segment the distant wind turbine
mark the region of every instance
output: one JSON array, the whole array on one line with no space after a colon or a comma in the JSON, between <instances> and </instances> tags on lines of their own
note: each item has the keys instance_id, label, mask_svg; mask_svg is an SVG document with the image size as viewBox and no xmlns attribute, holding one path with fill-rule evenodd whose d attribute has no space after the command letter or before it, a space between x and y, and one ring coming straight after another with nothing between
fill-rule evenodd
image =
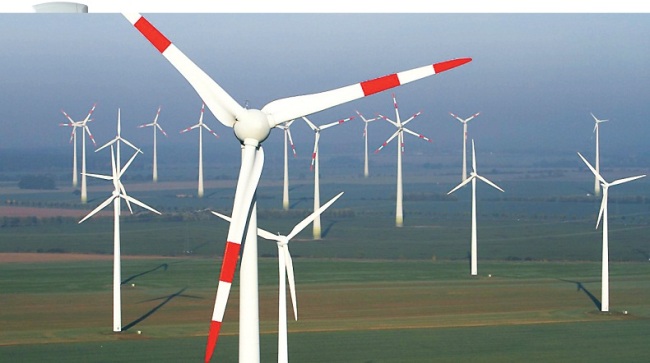
<instances>
[{"instance_id":1,"label":"distant wind turbine","mask_svg":"<svg viewBox=\"0 0 650 363\"><path fill-rule=\"evenodd\" d=\"M302 117L315 134L314 145L311 163L311 169L314 173L314 212L320 208L319 165L319 147L320 133L324 130L337 125L344 123L353 119L355 117L350 117L320 126L317 126L310 121L307 117ZM317 240L321 238L321 230L320 215L316 215L313 224L313 238Z\"/></svg>"},{"instance_id":2,"label":"distant wind turbine","mask_svg":"<svg viewBox=\"0 0 650 363\"><path fill-rule=\"evenodd\" d=\"M156 115L152 123L144 124L138 126L138 128L151 127L153 128L153 182L158 182L157 159L157 135L158 129L167 138L167 133L163 129L158 122L159 115L161 110L160 106L157 111Z\"/></svg>"},{"instance_id":3,"label":"distant wind turbine","mask_svg":"<svg viewBox=\"0 0 650 363\"><path fill-rule=\"evenodd\" d=\"M290 144L293 154L293 156L296 157L296 152L295 148L290 131L290 127L294 120L289 121L289 122L276 126L284 131L284 172L283 195L283 209L288 210L290 205L289 202L289 184L288 161L288 147Z\"/></svg>"},{"instance_id":4,"label":"distant wind turbine","mask_svg":"<svg viewBox=\"0 0 650 363\"><path fill-rule=\"evenodd\" d=\"M596 142L595 165L595 169L597 173L600 173L600 164L599 159L600 161L599 150L599 131L600 123L606 122L609 120L601 120L597 118L591 113L590 113L595 122L594 129L595 136ZM594 184L594 192L596 196L600 196L601 192L599 177L595 177Z\"/></svg>"},{"instance_id":5,"label":"distant wind turbine","mask_svg":"<svg viewBox=\"0 0 650 363\"><path fill-rule=\"evenodd\" d=\"M288 247L289 241L302 231L306 227L318 216L333 204L344 192L341 192L296 225L288 235L276 235L265 230L258 228L257 231L259 236L265 239L277 242L278 250L279 284L279 303L278 326L278 363L284 363L288 362L288 347L286 305L286 279L288 279L295 320L298 320L297 315L297 303L295 291L295 281L292 260ZM219 213L212 211L213 214L229 222L231 218Z\"/></svg>"},{"instance_id":6,"label":"distant wind turbine","mask_svg":"<svg viewBox=\"0 0 650 363\"><path fill-rule=\"evenodd\" d=\"M468 133L468 122L478 116L480 112L473 115L466 119L463 119L456 115L450 112L450 115L455 118L463 124L463 149L462 172L462 181L464 181L467 177L466 164L467 166L466 155L466 151L467 147L466 145Z\"/></svg>"},{"instance_id":7,"label":"distant wind turbine","mask_svg":"<svg viewBox=\"0 0 650 363\"><path fill-rule=\"evenodd\" d=\"M199 121L198 123L179 132L184 133L193 129L198 128L199 130L199 161L198 184L198 188L197 197L201 199L204 195L203 172L203 151L202 153L203 145L202 139L203 141L202 133L204 128L213 135L218 138L219 136L213 131L203 122L203 118L204 114L205 104L202 104Z\"/></svg>"},{"instance_id":8,"label":"distant wind turbine","mask_svg":"<svg viewBox=\"0 0 650 363\"><path fill-rule=\"evenodd\" d=\"M68 119L73 124L77 125L72 127L80 127L82 130L82 166L81 189L81 203L85 204L87 201L87 186L85 172L86 174L86 156L85 139L86 132L95 146L97 145L89 129L87 124L90 120L90 117L94 111L96 104L96 102L91 109L89 113L84 120L76 122L74 121L62 110L62 112ZM76 146L75 148L75 163L74 161L75 175L76 173ZM76 132L74 136L76 139ZM74 184L74 177L73 182Z\"/></svg>"},{"instance_id":9,"label":"distant wind turbine","mask_svg":"<svg viewBox=\"0 0 650 363\"><path fill-rule=\"evenodd\" d=\"M111 140L102 146L96 149L95 152L97 152L111 145L115 144L116 154L116 160L117 170L121 170L121 146L120 148L121 141L127 145L137 152L142 153L142 151L127 140L121 137L121 111L118 107L117 122L117 133L115 137Z\"/></svg>"},{"instance_id":10,"label":"distant wind turbine","mask_svg":"<svg viewBox=\"0 0 650 363\"><path fill-rule=\"evenodd\" d=\"M77 223L81 223L88 219L113 202L114 212L114 259L113 282L113 332L119 332L122 330L121 321L121 256L120 231L121 198L125 200L130 211L132 212L131 203L138 205L155 213L160 214L160 212L137 200L127 195L124 187L120 180L121 177L133 161L137 155L139 150L135 152L131 158L126 164L123 169L118 168L114 151L113 145L111 145L111 159L112 175L110 176L95 174L83 174L97 178L112 181L114 189L110 197L93 210L85 217Z\"/></svg>"},{"instance_id":11,"label":"distant wind turbine","mask_svg":"<svg viewBox=\"0 0 650 363\"><path fill-rule=\"evenodd\" d=\"M401 121L395 95L396 94L392 94L396 117L396 121L391 120L385 116L380 114L379 116L395 126L398 130L384 142L375 152L376 154L380 151L392 140L396 137L398 138L397 145L397 180L396 203L396 227L403 227L403 193L402 170L402 155L404 151L404 140L403 133L406 132L426 141L431 142L431 140L423 135L414 132L406 128L405 126L414 119L421 114L421 111L416 113L404 122Z\"/></svg>"},{"instance_id":12,"label":"distant wind turbine","mask_svg":"<svg viewBox=\"0 0 650 363\"><path fill-rule=\"evenodd\" d=\"M472 183L472 216L471 239L471 263L470 272L472 276L477 276L477 221L476 180L479 179L487 184L504 193L504 190L486 178L478 174L476 170L476 161L474 143L472 139L472 171L469 177L467 178L446 194L450 194L464 186L471 181Z\"/></svg>"},{"instance_id":13,"label":"distant wind turbine","mask_svg":"<svg viewBox=\"0 0 650 363\"><path fill-rule=\"evenodd\" d=\"M72 130L70 138L70 143L73 143L73 162L72 185L76 188L78 184L77 161L77 142L76 129L82 126L84 122L93 121L90 118L94 110L95 106L94 104L92 108L84 120L80 121L75 121L63 110L61 110L62 114L69 120L69 123L60 123L59 126L72 127Z\"/></svg>"},{"instance_id":14,"label":"distant wind turbine","mask_svg":"<svg viewBox=\"0 0 650 363\"><path fill-rule=\"evenodd\" d=\"M605 312L609 311L609 268L608 245L608 214L607 210L608 198L608 189L612 186L621 184L645 177L647 175L642 175L618 179L610 183L606 182L595 168L578 152L579 156L584 162L602 185L602 201L596 226L596 230L599 226L602 219L603 224L602 247L602 270L601 275L602 279L601 300L601 311Z\"/></svg>"},{"instance_id":15,"label":"distant wind turbine","mask_svg":"<svg viewBox=\"0 0 650 363\"><path fill-rule=\"evenodd\" d=\"M360 118L364 121L364 130L363 134L364 138L364 177L368 177L369 175L368 151L368 125L369 123L377 120L378 118L367 119L358 111L356 111L356 112Z\"/></svg>"}]
</instances>

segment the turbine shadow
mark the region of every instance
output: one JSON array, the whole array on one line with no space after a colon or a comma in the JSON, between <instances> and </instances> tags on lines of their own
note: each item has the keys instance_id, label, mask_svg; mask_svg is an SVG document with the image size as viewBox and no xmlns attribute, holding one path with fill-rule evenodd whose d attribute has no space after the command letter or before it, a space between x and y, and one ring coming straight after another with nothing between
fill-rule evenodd
<instances>
[{"instance_id":1,"label":"turbine shadow","mask_svg":"<svg viewBox=\"0 0 650 363\"><path fill-rule=\"evenodd\" d=\"M323 238L327 236L332 227L337 223L339 222L337 221L332 221L332 222L322 230L322 236Z\"/></svg>"},{"instance_id":2,"label":"turbine shadow","mask_svg":"<svg viewBox=\"0 0 650 363\"><path fill-rule=\"evenodd\" d=\"M127 278L121 282L121 286L129 282L138 277L154 272L159 269L163 269L163 271L167 271L168 267L168 263L164 263L162 264L157 266L152 269L133 275Z\"/></svg>"},{"instance_id":3,"label":"turbine shadow","mask_svg":"<svg viewBox=\"0 0 650 363\"><path fill-rule=\"evenodd\" d=\"M576 284L577 288L577 292L582 291L585 293L594 304L597 308L599 310L601 310L601 303L591 292L587 290L581 282L562 279L559 279L560 281L572 283Z\"/></svg>"},{"instance_id":4,"label":"turbine shadow","mask_svg":"<svg viewBox=\"0 0 650 363\"><path fill-rule=\"evenodd\" d=\"M299 198L297 201L290 205L290 209L292 209L296 208L296 206L305 201L307 201L307 198L306 198L302 197L304 198Z\"/></svg>"},{"instance_id":5,"label":"turbine shadow","mask_svg":"<svg viewBox=\"0 0 650 363\"><path fill-rule=\"evenodd\" d=\"M650 261L650 254L646 251L639 249L634 249L634 252L636 252L644 256L646 260Z\"/></svg>"},{"instance_id":6,"label":"turbine shadow","mask_svg":"<svg viewBox=\"0 0 650 363\"><path fill-rule=\"evenodd\" d=\"M177 297L181 297L197 299L203 299L202 297L190 295L184 295L183 293L188 287L184 287L176 293L163 297L145 300L140 302L147 302L159 300L163 300L162 302L135 320L128 324L123 327L121 331L126 331L131 328L143 321L152 315L165 305L175 298Z\"/></svg>"}]
</instances>

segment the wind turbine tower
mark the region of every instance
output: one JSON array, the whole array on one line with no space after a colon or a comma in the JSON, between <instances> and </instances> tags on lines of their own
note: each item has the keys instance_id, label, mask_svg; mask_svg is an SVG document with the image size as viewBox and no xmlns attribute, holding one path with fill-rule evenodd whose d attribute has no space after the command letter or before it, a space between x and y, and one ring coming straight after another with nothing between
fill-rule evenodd
<instances>
[{"instance_id":1,"label":"wind turbine tower","mask_svg":"<svg viewBox=\"0 0 650 363\"><path fill-rule=\"evenodd\" d=\"M396 118L395 122L383 115L378 115L379 117L384 119L396 127L397 131L384 142L375 152L376 154L383 149L392 140L397 137L397 178L396 201L396 227L403 227L403 192L402 169L402 155L404 151L404 132L415 136L426 141L431 142L431 140L423 135L414 132L406 128L405 126L414 119L421 114L421 111L417 112L405 121L403 123L400 118L397 101L396 102L395 94L392 94Z\"/></svg>"},{"instance_id":2,"label":"wind turbine tower","mask_svg":"<svg viewBox=\"0 0 650 363\"><path fill-rule=\"evenodd\" d=\"M466 119L463 119L454 114L450 112L450 115L455 118L462 123L463 127L463 151L462 156L463 154L462 167L462 182L467 178L467 172L466 167L467 163L466 158L466 153L467 145L466 147L468 132L468 122L478 116L480 112L473 115Z\"/></svg>"},{"instance_id":3,"label":"wind turbine tower","mask_svg":"<svg viewBox=\"0 0 650 363\"><path fill-rule=\"evenodd\" d=\"M597 118L591 112L591 115L595 122L594 129L596 143L595 162L595 169L598 174L600 173L600 169L599 142L599 130L600 124L609 120L601 120ZM595 177L594 182L594 192L596 196L601 196L601 186L598 177Z\"/></svg>"},{"instance_id":4,"label":"wind turbine tower","mask_svg":"<svg viewBox=\"0 0 650 363\"><path fill-rule=\"evenodd\" d=\"M285 211L288 210L290 205L289 200L289 184L288 161L288 148L290 144L294 157L296 157L296 152L295 148L290 131L290 127L294 120L292 120L284 124L276 126L284 131L284 163L283 202L283 208Z\"/></svg>"},{"instance_id":5,"label":"wind turbine tower","mask_svg":"<svg viewBox=\"0 0 650 363\"><path fill-rule=\"evenodd\" d=\"M605 181L598 171L579 153L578 154L580 157L596 177L602 186L602 200L596 227L597 229L602 219L603 232L602 237L602 266L601 279L602 283L601 292L601 312L609 312L609 269L608 246L608 213L607 209L608 199L608 189L612 186L621 184L645 177L647 175L641 175L619 179L609 183Z\"/></svg>"},{"instance_id":6,"label":"wind turbine tower","mask_svg":"<svg viewBox=\"0 0 650 363\"><path fill-rule=\"evenodd\" d=\"M368 150L368 125L369 123L377 120L378 118L367 119L358 111L356 111L357 115L364 121L364 130L363 134L364 138L364 177L368 178L369 174Z\"/></svg>"},{"instance_id":7,"label":"wind turbine tower","mask_svg":"<svg viewBox=\"0 0 650 363\"><path fill-rule=\"evenodd\" d=\"M472 217L470 259L471 257L470 273L473 277L477 275L477 211L476 188L476 181L478 179L498 190L504 193L504 190L486 178L478 174L476 170L476 161L474 143L472 139L472 171L470 174L469 178L467 178L449 192L446 194L450 194L464 186L471 181L472 185Z\"/></svg>"}]
</instances>

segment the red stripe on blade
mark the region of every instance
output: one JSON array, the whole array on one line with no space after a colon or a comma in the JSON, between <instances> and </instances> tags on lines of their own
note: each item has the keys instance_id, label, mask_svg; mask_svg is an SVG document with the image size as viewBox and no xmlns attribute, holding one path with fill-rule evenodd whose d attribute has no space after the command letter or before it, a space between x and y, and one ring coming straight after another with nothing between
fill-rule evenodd
<instances>
[{"instance_id":1,"label":"red stripe on blade","mask_svg":"<svg viewBox=\"0 0 650 363\"><path fill-rule=\"evenodd\" d=\"M458 59L450 60L438 63L437 63L433 65L434 71L437 74L462 65L467 63L471 61L473 59L469 58L462 58Z\"/></svg>"},{"instance_id":2,"label":"red stripe on blade","mask_svg":"<svg viewBox=\"0 0 650 363\"><path fill-rule=\"evenodd\" d=\"M171 43L165 36L161 33L147 20L142 16L134 25L156 48L161 54L168 48Z\"/></svg>"},{"instance_id":3,"label":"red stripe on blade","mask_svg":"<svg viewBox=\"0 0 650 363\"><path fill-rule=\"evenodd\" d=\"M232 242L227 242L221 269L220 281L232 283L238 259L241 246L240 244Z\"/></svg>"},{"instance_id":4,"label":"red stripe on blade","mask_svg":"<svg viewBox=\"0 0 650 363\"><path fill-rule=\"evenodd\" d=\"M393 74L385 76L363 82L360 84L364 93L364 96L368 96L400 85L400 83L397 74Z\"/></svg>"},{"instance_id":5,"label":"red stripe on blade","mask_svg":"<svg viewBox=\"0 0 650 363\"><path fill-rule=\"evenodd\" d=\"M215 321L211 321L205 355L205 363L207 363L211 360L218 338L221 325L221 322Z\"/></svg>"}]
</instances>

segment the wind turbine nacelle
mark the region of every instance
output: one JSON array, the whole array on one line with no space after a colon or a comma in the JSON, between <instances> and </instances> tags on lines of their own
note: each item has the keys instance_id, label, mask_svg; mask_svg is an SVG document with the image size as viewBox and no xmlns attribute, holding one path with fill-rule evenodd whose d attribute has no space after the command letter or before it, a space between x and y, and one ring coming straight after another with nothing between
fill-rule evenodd
<instances>
[{"instance_id":1,"label":"wind turbine nacelle","mask_svg":"<svg viewBox=\"0 0 650 363\"><path fill-rule=\"evenodd\" d=\"M255 140L258 144L266 140L270 133L271 127L267 115L262 112L262 111L254 109L245 109L236 116L236 121L233 126L233 130L237 138L244 144L248 140Z\"/></svg>"}]
</instances>

